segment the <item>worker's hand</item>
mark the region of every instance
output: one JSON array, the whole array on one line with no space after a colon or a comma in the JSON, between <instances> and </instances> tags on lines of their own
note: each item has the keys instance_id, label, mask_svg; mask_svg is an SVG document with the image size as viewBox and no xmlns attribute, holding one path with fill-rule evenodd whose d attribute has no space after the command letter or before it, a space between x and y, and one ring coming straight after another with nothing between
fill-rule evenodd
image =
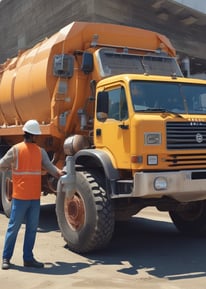
<instances>
[{"instance_id":1,"label":"worker's hand","mask_svg":"<svg viewBox=\"0 0 206 289\"><path fill-rule=\"evenodd\" d=\"M64 175L66 174L63 170L57 169L58 173L58 178L59 178Z\"/></svg>"}]
</instances>

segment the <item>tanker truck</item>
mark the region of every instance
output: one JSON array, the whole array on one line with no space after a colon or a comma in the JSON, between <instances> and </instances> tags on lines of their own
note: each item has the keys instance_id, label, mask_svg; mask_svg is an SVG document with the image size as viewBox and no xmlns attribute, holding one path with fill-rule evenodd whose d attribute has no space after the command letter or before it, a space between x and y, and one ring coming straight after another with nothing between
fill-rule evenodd
<instances>
[{"instance_id":1,"label":"tanker truck","mask_svg":"<svg viewBox=\"0 0 206 289\"><path fill-rule=\"evenodd\" d=\"M13 145L22 139L22 127L28 119L37 119L43 132L37 143L44 147L53 163L66 172L57 182L42 170L42 191L45 195L51 193L56 194L56 213L60 231L70 250L79 253L94 251L107 246L113 235L116 221L127 220L149 205L155 207L160 211L167 211L178 231L198 236L205 234L206 230L206 94L206 81L198 79L185 78L177 61L176 51L167 37L153 31L120 25L101 23L73 22L52 36L40 42L31 48L20 52L15 58L9 59L0 66L0 157ZM12 185L11 170L1 173L1 205L6 215L9 215L12 197Z\"/></svg>"}]
</instances>

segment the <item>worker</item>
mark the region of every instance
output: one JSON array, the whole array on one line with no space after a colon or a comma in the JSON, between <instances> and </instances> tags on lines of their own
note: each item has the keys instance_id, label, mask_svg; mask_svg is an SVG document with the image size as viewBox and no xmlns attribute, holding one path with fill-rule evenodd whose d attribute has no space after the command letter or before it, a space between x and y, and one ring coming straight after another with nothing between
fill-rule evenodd
<instances>
[{"instance_id":1,"label":"worker","mask_svg":"<svg viewBox=\"0 0 206 289\"><path fill-rule=\"evenodd\" d=\"M45 150L39 147L35 142L36 137L41 134L39 123L35 120L29 120L23 125L24 141L21 142L11 147L4 156L0 160L0 171L12 169L12 180L13 184L12 199L10 219L8 224L8 228L6 233L2 259L2 269L10 269L10 260L13 254L17 236L22 223L25 222L25 232L23 248L23 266L40 268L44 267L44 264L36 260L33 255L33 251L39 219L40 207L41 183L41 171L42 167L48 172L55 177L58 178L64 173L51 163Z\"/></svg>"}]
</instances>

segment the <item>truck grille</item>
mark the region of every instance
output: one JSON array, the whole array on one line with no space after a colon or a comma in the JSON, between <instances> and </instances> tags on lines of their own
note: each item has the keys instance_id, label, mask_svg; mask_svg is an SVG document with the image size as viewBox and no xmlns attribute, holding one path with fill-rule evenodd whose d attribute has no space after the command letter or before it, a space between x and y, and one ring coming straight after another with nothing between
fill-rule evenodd
<instances>
[{"instance_id":1,"label":"truck grille","mask_svg":"<svg viewBox=\"0 0 206 289\"><path fill-rule=\"evenodd\" d=\"M195 168L204 168L205 170L206 164L206 153L198 152L200 150L206 149L206 123L202 122L168 122L166 126L167 138L167 150L179 150L179 153L169 153L165 160L169 167L181 167L187 168L191 167ZM185 152L188 150L193 150L193 153ZM194 154L194 149L196 151Z\"/></svg>"},{"instance_id":2,"label":"truck grille","mask_svg":"<svg viewBox=\"0 0 206 289\"><path fill-rule=\"evenodd\" d=\"M168 122L166 126L167 140L167 149L170 150L191 150L206 149L206 123L202 122Z\"/></svg>"}]
</instances>

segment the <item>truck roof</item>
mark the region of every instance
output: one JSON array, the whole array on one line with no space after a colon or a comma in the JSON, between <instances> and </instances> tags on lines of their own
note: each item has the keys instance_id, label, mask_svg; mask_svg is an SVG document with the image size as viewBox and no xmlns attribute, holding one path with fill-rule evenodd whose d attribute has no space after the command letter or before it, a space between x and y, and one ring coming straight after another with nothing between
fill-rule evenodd
<instances>
[{"instance_id":1,"label":"truck roof","mask_svg":"<svg viewBox=\"0 0 206 289\"><path fill-rule=\"evenodd\" d=\"M19 51L17 57L8 60L0 66L0 74L6 69L10 67L14 68L17 64L21 56L24 61L32 63L35 57L35 62L44 60L53 61L53 54L73 54L77 51L83 51L86 49L97 46L102 47L117 47L126 48L148 52L149 52L161 49L169 55L173 57L176 56L176 52L170 41L166 36L153 31L132 27L121 25L105 23L85 22L72 22L50 37L38 43L33 47L24 51Z\"/></svg>"},{"instance_id":2,"label":"truck roof","mask_svg":"<svg viewBox=\"0 0 206 289\"><path fill-rule=\"evenodd\" d=\"M64 41L64 49L67 51L71 51L88 48L89 46L97 44L102 46L111 45L125 47L131 47L143 49L147 49L156 50L157 48L161 48L166 51L169 55L174 56L176 55L176 52L170 41L166 36L153 31L132 27L121 25L105 23L79 22L73 22L63 28L52 37L56 42Z\"/></svg>"}]
</instances>

